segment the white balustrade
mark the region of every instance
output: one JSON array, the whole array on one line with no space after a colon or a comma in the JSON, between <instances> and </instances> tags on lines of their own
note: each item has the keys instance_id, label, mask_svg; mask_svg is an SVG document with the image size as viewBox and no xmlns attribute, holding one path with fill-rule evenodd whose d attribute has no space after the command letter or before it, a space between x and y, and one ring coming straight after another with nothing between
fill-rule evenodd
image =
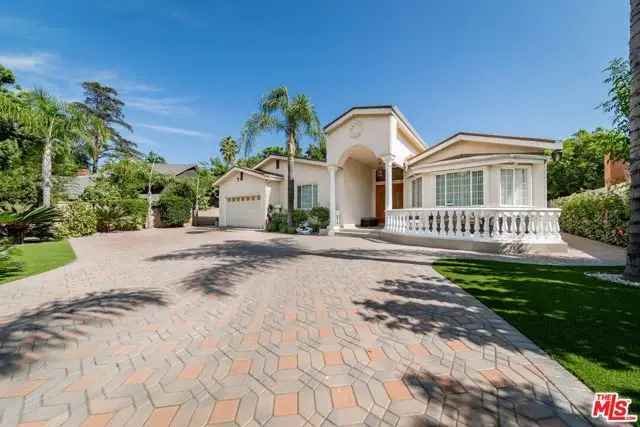
<instances>
[{"instance_id":1,"label":"white balustrade","mask_svg":"<svg viewBox=\"0 0 640 427\"><path fill-rule=\"evenodd\" d=\"M435 208L393 209L386 212L385 219L385 231L392 233L421 236L436 238L481 241L520 242L532 242L549 243L561 241L559 223L560 209L539 208Z\"/></svg>"}]
</instances>

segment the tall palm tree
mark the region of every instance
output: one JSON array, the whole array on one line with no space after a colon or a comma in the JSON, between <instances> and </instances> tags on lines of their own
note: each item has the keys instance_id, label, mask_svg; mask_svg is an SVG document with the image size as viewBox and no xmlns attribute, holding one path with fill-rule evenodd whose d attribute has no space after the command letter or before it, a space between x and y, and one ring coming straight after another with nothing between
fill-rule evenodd
<instances>
[{"instance_id":1,"label":"tall palm tree","mask_svg":"<svg viewBox=\"0 0 640 427\"><path fill-rule=\"evenodd\" d=\"M231 165L235 162L239 149L237 142L231 136L227 136L221 140L220 145L220 153L223 159L227 165Z\"/></svg>"},{"instance_id":2,"label":"tall palm tree","mask_svg":"<svg viewBox=\"0 0 640 427\"><path fill-rule=\"evenodd\" d=\"M42 168L42 196L43 206L50 207L51 203L52 179L52 161L54 144L62 141L69 137L71 128L67 105L41 89L19 93L18 101L7 96L0 96L0 115L3 119L19 124L20 129L29 135L43 143Z\"/></svg>"},{"instance_id":3,"label":"tall palm tree","mask_svg":"<svg viewBox=\"0 0 640 427\"><path fill-rule=\"evenodd\" d=\"M627 260L624 275L626 279L640 281L640 0L630 0L630 7L630 63L632 78L631 82L630 113L629 127L630 131L630 172L631 178L630 201L631 215L629 223L629 243L627 251Z\"/></svg>"},{"instance_id":4,"label":"tall palm tree","mask_svg":"<svg viewBox=\"0 0 640 427\"><path fill-rule=\"evenodd\" d=\"M265 132L275 131L284 133L286 138L288 185L288 202L287 217L289 226L293 226L294 194L294 161L299 143L299 138L304 135L311 137L316 142L325 142L325 137L314 107L307 96L300 94L290 99L287 88L283 86L273 90L262 99L259 105L259 111L251 116L246 122L243 130L242 141L245 151L245 156L249 153L258 135Z\"/></svg>"}]
</instances>

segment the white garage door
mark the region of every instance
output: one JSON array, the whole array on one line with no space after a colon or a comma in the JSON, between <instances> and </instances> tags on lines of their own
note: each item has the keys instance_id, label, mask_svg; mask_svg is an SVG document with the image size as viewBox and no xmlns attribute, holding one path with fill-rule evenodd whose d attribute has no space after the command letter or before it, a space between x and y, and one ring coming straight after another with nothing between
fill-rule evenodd
<instances>
[{"instance_id":1,"label":"white garage door","mask_svg":"<svg viewBox=\"0 0 640 427\"><path fill-rule=\"evenodd\" d=\"M227 225L234 227L243 227L260 228L264 227L265 219L262 198L258 195L232 196L227 198L226 205Z\"/></svg>"}]
</instances>

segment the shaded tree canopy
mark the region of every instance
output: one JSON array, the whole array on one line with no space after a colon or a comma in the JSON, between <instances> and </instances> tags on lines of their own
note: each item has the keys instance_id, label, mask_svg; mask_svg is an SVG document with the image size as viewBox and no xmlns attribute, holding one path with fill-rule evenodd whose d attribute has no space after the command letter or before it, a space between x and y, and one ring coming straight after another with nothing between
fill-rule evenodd
<instances>
[{"instance_id":1,"label":"shaded tree canopy","mask_svg":"<svg viewBox=\"0 0 640 427\"><path fill-rule=\"evenodd\" d=\"M145 160L148 163L154 163L158 164L159 163L163 164L166 163L166 159L164 157L157 153L153 151L148 151L150 152L146 155Z\"/></svg>"},{"instance_id":2,"label":"shaded tree canopy","mask_svg":"<svg viewBox=\"0 0 640 427\"><path fill-rule=\"evenodd\" d=\"M621 58L614 58L604 70L606 76L604 83L610 87L607 99L598 106L603 110L613 115L612 123L618 134L616 138L610 138L605 141L608 145L603 146L603 150L613 158L627 160L629 159L629 129L630 107L631 81L631 69L628 61Z\"/></svg>"}]
</instances>

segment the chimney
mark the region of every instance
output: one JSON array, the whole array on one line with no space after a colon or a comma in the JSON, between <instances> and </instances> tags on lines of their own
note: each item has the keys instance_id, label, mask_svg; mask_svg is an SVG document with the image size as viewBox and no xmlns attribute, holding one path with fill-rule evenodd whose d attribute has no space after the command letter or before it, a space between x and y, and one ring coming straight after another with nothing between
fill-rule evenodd
<instances>
[{"instance_id":1,"label":"chimney","mask_svg":"<svg viewBox=\"0 0 640 427\"><path fill-rule=\"evenodd\" d=\"M608 188L613 185L621 183L630 181L630 177L629 166L627 162L620 160L610 160L609 155L605 155L604 162L604 175L605 187Z\"/></svg>"}]
</instances>

